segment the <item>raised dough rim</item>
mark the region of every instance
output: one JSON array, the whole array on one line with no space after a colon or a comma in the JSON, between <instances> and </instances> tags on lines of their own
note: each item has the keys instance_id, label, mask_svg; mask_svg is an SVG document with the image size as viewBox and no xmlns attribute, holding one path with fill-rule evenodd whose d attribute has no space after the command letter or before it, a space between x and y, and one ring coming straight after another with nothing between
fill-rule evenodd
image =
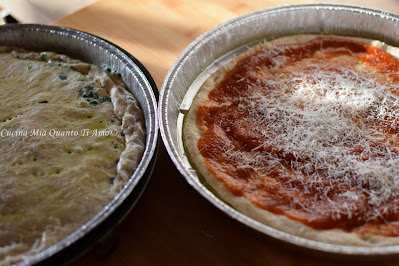
<instances>
[{"instance_id":1,"label":"raised dough rim","mask_svg":"<svg viewBox=\"0 0 399 266\"><path fill-rule=\"evenodd\" d=\"M218 198L211 192L194 176L192 167L187 167L187 158L181 154L181 129L179 125L182 123L182 118L178 116L176 124L170 122L171 115L168 111L168 105L175 105L184 112L188 108L185 100L174 102L170 102L172 96L174 82L182 70L184 65L202 45L221 33L221 31L227 31L242 23L246 23L255 17L265 15L270 16L286 12L295 12L299 10L315 11L319 10L328 11L343 11L361 14L366 16L388 20L392 22L398 23L399 19L397 15L390 14L382 11L352 6L342 5L320 4L307 4L299 5L285 6L257 11L237 18L220 25L205 33L187 47L175 62L165 78L161 93L159 106L160 128L161 134L168 152L177 167L189 184L214 205L221 210L233 218L256 230L274 238L307 249L325 252L327 254L338 254L356 256L364 256L399 255L399 245L377 247L349 246L325 243L307 239L289 234L270 227L260 223L240 213L226 204ZM171 126L177 126L177 143L174 143L173 135ZM341 35L334 32L328 33L332 34ZM200 73L203 73L203 71L195 70ZM365 36L356 35L360 37L367 37ZM316 33L311 31L306 33ZM252 43L252 39L247 43ZM175 96L172 100L176 100Z\"/></svg>"},{"instance_id":2,"label":"raised dough rim","mask_svg":"<svg viewBox=\"0 0 399 266\"><path fill-rule=\"evenodd\" d=\"M89 47L98 47L87 57L96 58L102 56L105 58L111 58L120 64L123 68L122 70L130 72L136 83L134 84L126 84L129 91L134 92L132 85L139 84L136 92L141 98L135 97L140 104L145 118L146 132L145 149L141 160L136 170L125 185L111 201L96 215L79 229L74 232L64 239L27 260L18 264L28 264L45 263L48 258L52 263L61 259L70 260L75 256L85 251L81 246L78 252L74 244L84 239L88 234L101 227L101 224L113 217L114 222L111 226L108 222L109 229L116 225L122 219L138 200L147 184L153 169L156 159L158 136L158 122L156 110L157 104L157 87L150 74L140 62L126 51L114 44L97 36L78 30L62 27L37 24L9 24L0 27L0 34L10 35L18 38L6 39L5 45L20 46L24 47L24 40L28 46L32 45L36 47L47 46L54 46L72 53L86 51L85 44ZM47 35L55 36L38 44L26 42L31 38L36 38ZM73 43L72 48L66 44ZM127 201L130 205L122 204ZM99 229L103 233L104 228ZM97 236L94 238L99 238L102 236ZM92 63L88 61L84 60L85 62ZM93 235L88 238L92 239ZM63 255L63 251L67 256ZM53 255L57 255L54 259Z\"/></svg>"}]
</instances>

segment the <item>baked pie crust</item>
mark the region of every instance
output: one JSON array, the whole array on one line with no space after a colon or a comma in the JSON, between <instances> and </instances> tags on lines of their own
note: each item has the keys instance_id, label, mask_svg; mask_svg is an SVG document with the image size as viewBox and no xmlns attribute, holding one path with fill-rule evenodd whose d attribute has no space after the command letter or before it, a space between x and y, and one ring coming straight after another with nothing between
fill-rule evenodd
<instances>
[{"instance_id":1,"label":"baked pie crust","mask_svg":"<svg viewBox=\"0 0 399 266\"><path fill-rule=\"evenodd\" d=\"M119 74L110 69L104 69L52 52L37 53L6 47L0 47L1 62L0 71L0 190L0 264L9 264L27 259L64 238L82 226L104 208L117 194L129 179L140 162L145 146L145 128L143 114L136 100L126 88Z\"/></svg>"}]
</instances>

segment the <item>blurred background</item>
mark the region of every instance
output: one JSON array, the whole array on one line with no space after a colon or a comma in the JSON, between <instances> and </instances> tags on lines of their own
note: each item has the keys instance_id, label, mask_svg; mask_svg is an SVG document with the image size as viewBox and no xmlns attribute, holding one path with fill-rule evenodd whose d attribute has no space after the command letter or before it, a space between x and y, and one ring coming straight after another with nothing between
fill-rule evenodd
<instances>
[{"instance_id":1,"label":"blurred background","mask_svg":"<svg viewBox=\"0 0 399 266\"><path fill-rule=\"evenodd\" d=\"M75 266L85 266L89 265L104 266L112 265L130 266L133 262L139 265L220 265L225 265L336 266L337 262L324 258L294 251L272 241L268 242L256 232L252 231L225 215L193 190L181 175L169 157L161 141L160 149L155 169L149 184L136 207L106 240L101 242L90 252L75 262ZM263 8L282 5L304 3L330 3L362 6L399 14L399 0L329 0L204 0L198 1L186 0L0 0L0 25L5 22L1 19L9 14L21 23L40 23L68 27L84 31L101 37L123 48L134 56L148 69L160 90L165 76L180 53L197 37L214 26L243 14ZM388 265L399 266L398 258ZM350 266L359 265L350 261L344 265ZM367 265L382 265L370 260Z\"/></svg>"},{"instance_id":2,"label":"blurred background","mask_svg":"<svg viewBox=\"0 0 399 266\"><path fill-rule=\"evenodd\" d=\"M19 21L25 23L41 23L48 24L77 11L97 1L95 0L69 0L65 1L61 0L0 0L0 9L2 12L2 17L8 14L10 14ZM4 21L0 22L4 24Z\"/></svg>"},{"instance_id":3,"label":"blurred background","mask_svg":"<svg viewBox=\"0 0 399 266\"><path fill-rule=\"evenodd\" d=\"M58 0L0 0L0 11L2 11L2 17L8 14L10 14L19 21L25 23L43 23L48 24L53 22L77 11L97 1L98 0L70 0L66 1ZM348 1L342 0L328 1L330 0L306 1L297 1L299 3L307 2L320 3L334 3L363 6L378 9L394 13L399 14L399 0L352 0ZM275 6L289 3L291 4L296 2L294 1L277 1L273 1ZM144 3L152 0L142 0ZM191 1L189 0L180 0L183 1Z\"/></svg>"}]
</instances>

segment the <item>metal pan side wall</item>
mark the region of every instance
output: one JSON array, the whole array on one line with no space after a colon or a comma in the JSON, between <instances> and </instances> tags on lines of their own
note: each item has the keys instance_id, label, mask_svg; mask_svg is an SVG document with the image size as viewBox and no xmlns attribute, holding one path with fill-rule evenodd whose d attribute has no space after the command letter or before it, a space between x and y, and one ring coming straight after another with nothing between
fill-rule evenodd
<instances>
[{"instance_id":1,"label":"metal pan side wall","mask_svg":"<svg viewBox=\"0 0 399 266\"><path fill-rule=\"evenodd\" d=\"M180 113L180 106L190 86L205 69L217 59L237 48L259 41L297 34L329 34L377 39L395 46L399 46L399 16L382 11L353 6L325 4L307 4L284 6L256 11L226 22L214 28L200 36L188 46L176 60L165 78L161 91L158 109L161 135L171 159L190 185L215 206L233 218L265 235L300 248L332 255L338 254L353 257L359 256L376 257L399 254L399 246L371 247L358 247L329 244L301 238L272 228L251 219L225 204L206 188L198 179L187 165L185 157L179 150L179 130L177 126Z\"/></svg>"},{"instance_id":2,"label":"metal pan side wall","mask_svg":"<svg viewBox=\"0 0 399 266\"><path fill-rule=\"evenodd\" d=\"M150 74L138 60L121 48L103 39L85 32L61 27L36 24L7 24L0 27L0 45L13 46L35 51L50 51L67 55L73 58L102 67L104 66L114 69L121 74L122 78L128 89L138 101L144 113L146 132L146 147L141 161L138 167L124 187L107 206L88 222L65 239L38 254L28 261L21 263L26 265L34 264L63 263L85 251L88 244L92 244L99 238L101 234L105 234L124 218L140 197L149 179L155 164L157 149L158 135L157 102L158 90Z\"/></svg>"}]
</instances>

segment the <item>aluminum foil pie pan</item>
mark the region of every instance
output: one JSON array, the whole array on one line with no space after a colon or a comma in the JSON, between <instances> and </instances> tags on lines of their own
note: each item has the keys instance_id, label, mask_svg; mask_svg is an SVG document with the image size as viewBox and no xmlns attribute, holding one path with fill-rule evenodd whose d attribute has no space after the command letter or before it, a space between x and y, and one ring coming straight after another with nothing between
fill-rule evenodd
<instances>
[{"instance_id":1,"label":"aluminum foil pie pan","mask_svg":"<svg viewBox=\"0 0 399 266\"><path fill-rule=\"evenodd\" d=\"M146 130L146 147L140 164L127 183L109 204L86 224L63 240L38 254L28 261L20 264L45 264L52 265L66 262L85 251L105 235L125 217L140 197L148 182L155 164L157 151L158 133L157 108L158 90L150 74L138 60L121 48L103 39L81 31L61 27L31 24L7 24L0 27L0 45L15 46L34 51L51 51L67 55L85 62L100 66L106 66L120 73L125 84L140 104L144 114Z\"/></svg>"},{"instance_id":2,"label":"aluminum foil pie pan","mask_svg":"<svg viewBox=\"0 0 399 266\"><path fill-rule=\"evenodd\" d=\"M165 78L161 91L158 109L161 135L171 159L190 185L215 206L234 219L256 230L267 237L272 238L305 250L328 255L342 255L346 257L378 258L399 255L399 246L370 247L348 246L324 243L303 238L280 231L258 222L246 216L232 208L217 197L199 180L194 169L190 166L182 146L182 117L189 108L192 100L200 86L213 71L226 60L243 51L254 43L274 38L298 34L329 34L377 39L397 47L399 43L399 16L382 11L353 6L325 4L307 4L305 5L296 5L284 6L257 11L239 17L222 24L203 34L190 44L176 60Z\"/></svg>"}]
</instances>

